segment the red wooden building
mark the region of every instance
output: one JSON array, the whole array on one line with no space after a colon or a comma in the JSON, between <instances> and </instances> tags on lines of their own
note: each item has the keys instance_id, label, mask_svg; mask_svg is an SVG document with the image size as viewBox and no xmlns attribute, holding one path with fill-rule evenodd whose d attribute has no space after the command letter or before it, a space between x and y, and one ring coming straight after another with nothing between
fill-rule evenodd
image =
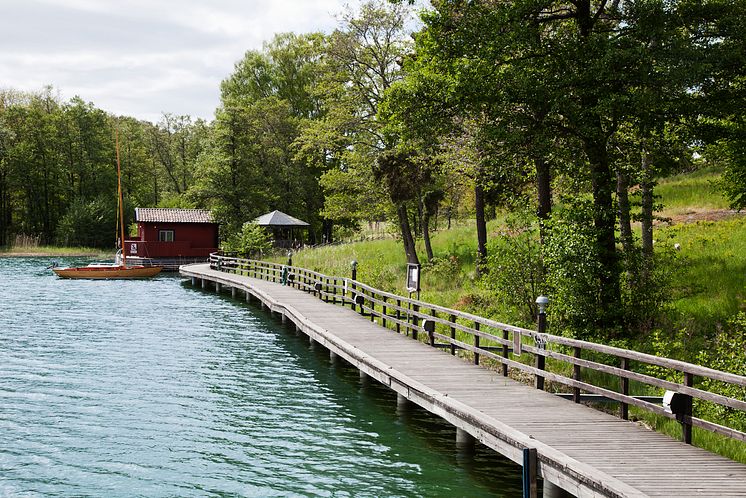
<instances>
[{"instance_id":1,"label":"red wooden building","mask_svg":"<svg viewBox=\"0 0 746 498\"><path fill-rule=\"evenodd\" d=\"M170 261L174 264L206 260L210 253L218 250L218 224L214 222L210 211L193 209L149 208L135 208L135 218L138 229L137 238L126 240L124 246L128 260L135 262L169 265Z\"/></svg>"}]
</instances>

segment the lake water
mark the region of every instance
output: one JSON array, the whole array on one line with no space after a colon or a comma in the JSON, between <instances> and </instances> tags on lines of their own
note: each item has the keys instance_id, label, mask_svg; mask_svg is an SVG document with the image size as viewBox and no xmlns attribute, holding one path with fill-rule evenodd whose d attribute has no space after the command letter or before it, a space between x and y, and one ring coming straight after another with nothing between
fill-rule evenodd
<instances>
[{"instance_id":1,"label":"lake water","mask_svg":"<svg viewBox=\"0 0 746 498\"><path fill-rule=\"evenodd\" d=\"M356 369L330 363L327 353L273 320L253 305L193 288L174 275L146 281L103 281L61 280L45 269L51 258L0 258L0 496L506 496L521 496L520 469L482 446L472 456L456 452L454 427L418 408L397 414L395 393L373 382L361 385ZM62 260L66 265L83 261Z\"/></svg>"}]
</instances>

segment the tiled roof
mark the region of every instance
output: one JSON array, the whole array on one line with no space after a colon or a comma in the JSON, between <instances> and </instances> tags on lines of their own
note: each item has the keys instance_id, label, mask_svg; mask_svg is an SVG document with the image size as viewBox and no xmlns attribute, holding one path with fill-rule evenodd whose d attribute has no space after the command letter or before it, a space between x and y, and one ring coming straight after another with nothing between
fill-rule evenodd
<instances>
[{"instance_id":1,"label":"tiled roof","mask_svg":"<svg viewBox=\"0 0 746 498\"><path fill-rule=\"evenodd\" d=\"M137 222L158 222L181 223L215 223L210 210L190 209L162 208L135 208L135 217Z\"/></svg>"},{"instance_id":2,"label":"tiled roof","mask_svg":"<svg viewBox=\"0 0 746 498\"><path fill-rule=\"evenodd\" d=\"M255 219L254 221L257 225L266 226L286 227L309 226L309 224L304 221L298 219L288 215L280 211L276 210L263 215Z\"/></svg>"}]
</instances>

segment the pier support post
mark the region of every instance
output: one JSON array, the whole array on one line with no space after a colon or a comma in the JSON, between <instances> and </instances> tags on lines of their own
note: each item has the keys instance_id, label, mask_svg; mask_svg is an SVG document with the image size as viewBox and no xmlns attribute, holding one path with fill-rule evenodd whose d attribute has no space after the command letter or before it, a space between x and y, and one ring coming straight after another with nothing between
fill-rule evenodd
<instances>
[{"instance_id":1,"label":"pier support post","mask_svg":"<svg viewBox=\"0 0 746 498\"><path fill-rule=\"evenodd\" d=\"M397 392L397 413L405 412L411 407L411 402L408 398L401 394Z\"/></svg>"},{"instance_id":2,"label":"pier support post","mask_svg":"<svg viewBox=\"0 0 746 498\"><path fill-rule=\"evenodd\" d=\"M221 284L217 282L215 282L215 291L216 293L220 293L221 291Z\"/></svg>"},{"instance_id":3,"label":"pier support post","mask_svg":"<svg viewBox=\"0 0 746 498\"><path fill-rule=\"evenodd\" d=\"M473 436L467 432L460 428L456 428L456 444L457 448L461 451L472 451L474 448L475 440Z\"/></svg>"},{"instance_id":4,"label":"pier support post","mask_svg":"<svg viewBox=\"0 0 746 498\"><path fill-rule=\"evenodd\" d=\"M543 480L543 498L570 498L573 496L563 489L556 485L546 480Z\"/></svg>"},{"instance_id":5,"label":"pier support post","mask_svg":"<svg viewBox=\"0 0 746 498\"><path fill-rule=\"evenodd\" d=\"M207 285L207 280L203 278L202 280L201 278L201 285L202 289L206 289Z\"/></svg>"},{"instance_id":6,"label":"pier support post","mask_svg":"<svg viewBox=\"0 0 746 498\"><path fill-rule=\"evenodd\" d=\"M359 370L359 375L361 386L364 386L368 384L370 378L369 375L364 372L365 371Z\"/></svg>"},{"instance_id":7,"label":"pier support post","mask_svg":"<svg viewBox=\"0 0 746 498\"><path fill-rule=\"evenodd\" d=\"M523 498L537 498L537 450L534 448L524 448L523 451L522 479L523 483Z\"/></svg>"},{"instance_id":8,"label":"pier support post","mask_svg":"<svg viewBox=\"0 0 746 498\"><path fill-rule=\"evenodd\" d=\"M283 313L281 315L281 322L282 324L286 324L287 320L287 316Z\"/></svg>"},{"instance_id":9,"label":"pier support post","mask_svg":"<svg viewBox=\"0 0 746 498\"><path fill-rule=\"evenodd\" d=\"M236 297L237 291L236 287L232 287L231 290L231 297L235 299Z\"/></svg>"},{"instance_id":10,"label":"pier support post","mask_svg":"<svg viewBox=\"0 0 746 498\"><path fill-rule=\"evenodd\" d=\"M191 277L191 284L192 286L196 286L197 284L197 278L195 277Z\"/></svg>"},{"instance_id":11,"label":"pier support post","mask_svg":"<svg viewBox=\"0 0 746 498\"><path fill-rule=\"evenodd\" d=\"M248 304L251 300L251 295L249 291L247 289L245 292L245 299Z\"/></svg>"},{"instance_id":12,"label":"pier support post","mask_svg":"<svg viewBox=\"0 0 746 498\"><path fill-rule=\"evenodd\" d=\"M337 354L330 350L329 353L330 362L335 365L338 361L338 357L339 358Z\"/></svg>"}]
</instances>

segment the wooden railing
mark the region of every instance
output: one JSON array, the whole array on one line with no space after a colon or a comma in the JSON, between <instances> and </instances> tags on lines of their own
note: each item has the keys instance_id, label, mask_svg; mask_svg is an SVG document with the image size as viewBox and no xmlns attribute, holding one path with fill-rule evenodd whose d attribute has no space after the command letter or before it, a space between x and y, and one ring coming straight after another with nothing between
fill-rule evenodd
<instances>
[{"instance_id":1,"label":"wooden railing","mask_svg":"<svg viewBox=\"0 0 746 498\"><path fill-rule=\"evenodd\" d=\"M692 427L698 427L734 439L746 442L746 433L693 416L694 401L718 405L728 410L746 412L746 401L695 387L702 378L746 389L746 377L680 361L601 344L573 339L510 325L456 310L382 291L348 278L329 276L307 269L261 261L228 257L215 253L210 256L211 267L218 270L285 284L312 294L327 302L348 306L382 325L452 354L464 356L476 364L488 361L499 367L503 376L509 376L511 368L522 373L521 377L531 376L537 389L566 387L569 392L556 394L570 398L577 402L614 402L620 405L619 415L627 420L630 405L681 423L685 442L692 443ZM630 394L630 381L666 392L664 396L634 396ZM684 382L674 382L651 374L650 370L672 374L665 377L681 377ZM547 358L552 359L553 372L547 369ZM594 373L584 377L583 369ZM609 388L610 383L616 384L617 389ZM544 328L540 318L540 329Z\"/></svg>"}]
</instances>

